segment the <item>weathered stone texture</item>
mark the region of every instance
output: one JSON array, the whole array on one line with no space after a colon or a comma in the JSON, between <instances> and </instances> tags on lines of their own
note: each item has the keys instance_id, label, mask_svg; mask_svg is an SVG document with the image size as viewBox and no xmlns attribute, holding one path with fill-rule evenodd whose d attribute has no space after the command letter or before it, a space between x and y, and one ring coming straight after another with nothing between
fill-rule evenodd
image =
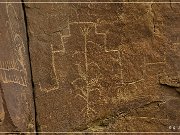
<instances>
[{"instance_id":1,"label":"weathered stone texture","mask_svg":"<svg viewBox=\"0 0 180 135\"><path fill-rule=\"evenodd\" d=\"M180 62L180 54L179 37L180 31L179 26L180 18L180 5L169 3L165 4L149 3L145 3L127 4L129 3L109 4L79 4L32 4L26 4L26 11L28 22L28 28L30 52L35 89L37 110L37 119L39 126L39 131L131 131L170 131L169 126L173 125L180 126L180 96L178 92L179 88Z\"/></svg>"},{"instance_id":2,"label":"weathered stone texture","mask_svg":"<svg viewBox=\"0 0 180 135\"><path fill-rule=\"evenodd\" d=\"M2 3L0 5L0 132L7 132L20 131L25 132L30 131L34 131L34 110L32 94L32 88L30 72L27 44L26 31L23 11L22 4Z\"/></svg>"}]
</instances>

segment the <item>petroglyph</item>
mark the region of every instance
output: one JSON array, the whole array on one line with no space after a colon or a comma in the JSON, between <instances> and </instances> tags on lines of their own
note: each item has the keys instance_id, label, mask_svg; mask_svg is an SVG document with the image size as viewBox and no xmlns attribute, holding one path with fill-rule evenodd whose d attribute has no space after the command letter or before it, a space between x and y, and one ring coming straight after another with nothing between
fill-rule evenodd
<instances>
[{"instance_id":1,"label":"petroglyph","mask_svg":"<svg viewBox=\"0 0 180 135\"><path fill-rule=\"evenodd\" d=\"M1 71L0 73L0 77L2 78L0 78L3 82L4 83L8 83L6 84L11 83L18 84L22 86L27 87L27 78L26 77L28 76L24 76L20 74L22 72L14 72L16 71L11 72Z\"/></svg>"},{"instance_id":2,"label":"petroglyph","mask_svg":"<svg viewBox=\"0 0 180 135\"><path fill-rule=\"evenodd\" d=\"M0 33L2 33L0 37L0 80L2 88L3 98L3 103L5 110L5 117L4 121L0 127L0 131L10 132L15 131L23 132L26 131L30 131L28 128L28 124L34 124L34 106L32 92L31 76L29 63L28 42L26 30L25 18L23 8L21 4L17 4L5 2L4 4L0 4L0 13L1 11L0 20L1 20L0 27ZM32 130L34 131L34 126Z\"/></svg>"},{"instance_id":3,"label":"petroglyph","mask_svg":"<svg viewBox=\"0 0 180 135\"><path fill-rule=\"evenodd\" d=\"M49 92L60 89L61 77L59 77L56 67L55 55L56 56L58 55L64 57L67 55L70 55L66 57L72 57L72 61L71 65L74 65L79 76L70 82L74 86L74 90L79 92L74 97L83 100L87 104L82 108L81 112L83 116L87 118L87 122L89 120L99 112L95 109L94 109L92 101L90 100L90 96L94 91L98 91L99 95L99 99L103 97L103 91L106 89L101 85L100 81L106 78L101 72L104 70L111 71L112 73L111 79L120 80L120 83L117 83L123 87L123 89L117 91L117 95L119 100L126 100L136 96L143 92L137 87L145 81L146 67L150 65L166 64L166 60L164 56L164 61L155 62L155 63L146 62L146 57L144 56L142 60L142 65L140 65L142 72L142 78L138 79L139 80L124 81L123 74L123 68L124 64L122 59L125 54L120 45L118 49L108 49L106 45L107 45L107 33L103 33L98 31L98 27L96 23L92 22L68 22L67 33L66 35L60 34L61 42L60 46L61 46L59 50L54 50L53 45L51 44L52 64L55 83L49 87L43 89L39 82L40 90L45 92ZM93 52L90 50L92 46L97 47L102 55L103 53L104 57L101 62L110 59L109 61L114 62L118 66L117 68L118 70L114 72L114 67L108 67L109 65L101 67L101 64L89 58L89 54ZM93 66L99 73L98 75L91 77L91 73L90 70ZM73 41L75 49L73 49L69 41L74 35L77 41ZM91 37L96 37L97 35L100 39L99 43ZM77 57L78 57L84 60L80 61ZM77 31L75 33L71 31ZM128 89L129 86L132 89Z\"/></svg>"},{"instance_id":4,"label":"petroglyph","mask_svg":"<svg viewBox=\"0 0 180 135\"><path fill-rule=\"evenodd\" d=\"M80 89L81 93L78 94L74 97L80 97L86 102L86 106L84 107L83 108L81 112L85 117L89 118L91 114L95 114L97 113L90 105L89 96L92 91L96 90L100 91L100 89L96 87L97 88L93 89L93 84L96 84L97 80L98 82L97 78L93 80L94 79L89 80L88 76L89 66L93 63L89 64L88 63L88 58L87 54L88 54L87 46L88 36L92 29L92 27L94 24L90 22L74 22L69 24L73 26L73 24L78 25L80 25L80 34L83 36L84 40L84 48L83 52L84 56L85 72L82 68L80 64L81 63L77 64L76 63L77 67L78 73L80 77L81 78L78 78L72 82L73 86L76 82L80 81L84 81L85 83L85 85L80 88L75 87L75 90ZM82 27L81 25L82 23ZM83 26L84 25L86 26Z\"/></svg>"},{"instance_id":5,"label":"petroglyph","mask_svg":"<svg viewBox=\"0 0 180 135\"><path fill-rule=\"evenodd\" d=\"M21 71L21 70L18 65L17 61L13 60L11 61L0 61L0 70L4 70L11 71L9 70Z\"/></svg>"},{"instance_id":6,"label":"petroglyph","mask_svg":"<svg viewBox=\"0 0 180 135\"><path fill-rule=\"evenodd\" d=\"M64 55L65 53L65 45L64 38L67 38L71 36L70 31L69 24L67 30L69 32L67 33L69 34L65 35L60 34L61 42L63 44L59 45L61 46L60 49L62 46L62 49L56 50L55 51L52 44L50 45L51 49L51 56L53 71L53 73L55 77L55 83L53 86L49 86L52 88L42 88L42 86L41 82L38 83L41 91L48 92L55 91L53 90L58 90L59 88L59 80L57 76L57 74L55 62L55 55L60 55L60 54Z\"/></svg>"},{"instance_id":7,"label":"petroglyph","mask_svg":"<svg viewBox=\"0 0 180 135\"><path fill-rule=\"evenodd\" d=\"M59 88L59 81L57 77L56 69L55 64L55 57L54 59L55 55L54 57L55 53L59 53L62 51L53 51L53 45L51 45L52 59L52 64L53 70L55 77L55 85L51 88L42 88L41 83L39 83L40 89L42 91L49 92L54 90L58 90Z\"/></svg>"},{"instance_id":8,"label":"petroglyph","mask_svg":"<svg viewBox=\"0 0 180 135\"><path fill-rule=\"evenodd\" d=\"M119 88L117 92L117 96L118 100L131 100L129 99L134 98L141 94L142 94L142 92L140 88L137 88L141 85L145 88L147 87L142 84L146 81L147 76L146 69L147 71L147 67L152 65L155 66L161 65L165 65L167 64L165 52L164 51L163 60L164 61L154 62L155 63L146 62L146 55L142 57L144 58L142 60L141 58L142 64L143 65L140 65L142 72L142 78L140 78L140 79L128 82L129 81L124 82L123 75L123 69L122 67L121 73L122 77L121 75L122 84L120 88ZM123 56L123 50L121 53L121 56ZM125 63L121 63L122 66ZM165 73L165 71L161 71L164 73Z\"/></svg>"},{"instance_id":9,"label":"petroglyph","mask_svg":"<svg viewBox=\"0 0 180 135\"><path fill-rule=\"evenodd\" d=\"M89 48L92 43L95 47L98 46L101 48L102 53L117 53L119 56L119 51L117 50L107 50L106 45L106 33L102 33L98 32L97 28L97 24L92 22L72 22L68 24L71 26L69 27L73 28L73 26L78 28L79 26L79 36L82 36L84 41L83 42L82 47L84 48L79 49L80 51L77 51L76 49L76 55L77 53L82 53L84 56L84 63L78 63L74 65L76 65L79 76L79 78L77 78L74 80L73 80L71 84L73 85L76 91L80 91L81 92L77 94L76 93L75 98L81 98L86 102L86 106L84 107L83 108L81 112L87 119L88 120L90 120L92 116L98 113L94 108L93 110L92 102L89 98L91 94L91 92L96 91L100 92L99 93L99 97L103 96L102 95L102 90L104 89L99 82L103 75L100 73L99 74L92 77L91 71L90 71L92 67L100 72L101 70L102 69L97 62L91 61L89 60L88 55L92 52L88 52L90 48ZM94 33L97 36L101 36L99 37L103 39L101 41L102 46L92 39L91 36L94 36ZM69 38L74 35L69 34L71 35L66 36L66 38L68 37ZM114 59L114 61L118 62L119 64L119 60ZM79 83L83 84L85 85L78 86ZM85 69L82 68L84 67ZM85 83L80 83L83 82Z\"/></svg>"},{"instance_id":10,"label":"petroglyph","mask_svg":"<svg viewBox=\"0 0 180 135\"><path fill-rule=\"evenodd\" d=\"M10 33L10 37L12 42L12 46L14 54L14 58L2 61L0 61L0 71L2 83L8 83L6 84L12 83L17 84L22 86L27 87L27 73L25 64L25 60L24 56L26 56L24 43L23 42L22 38L19 33L20 33L20 28L18 22L17 14L15 9L12 4L8 3L6 5L6 10L8 17L7 25L8 29L8 33Z\"/></svg>"},{"instance_id":11,"label":"petroglyph","mask_svg":"<svg viewBox=\"0 0 180 135\"><path fill-rule=\"evenodd\" d=\"M68 31L66 35L59 34L61 35L61 45L63 48L59 50L53 50L53 45L51 45L52 60L53 74L54 72L55 82L52 86L49 86L52 88L42 88L41 83L39 83L40 89L43 91L48 92L52 91L57 90L59 89L60 85L59 83L61 79L57 73L57 71L55 61L55 55L59 55L64 56L68 54L69 52L73 59L74 57L75 59L76 55L80 57L80 55L84 57L84 61L82 62L79 61L74 59L74 63L70 63L73 65L74 64L78 73L79 77L74 80L72 80L71 84L73 85L76 91L80 91L81 92L77 94L76 93L75 98L81 98L86 102L86 106L82 108L82 113L89 119L91 114L96 114L97 112L91 106L91 102L89 99L89 95L94 91L98 91L99 93L100 98L104 89L99 82L103 78L103 74L100 73L100 74L91 78L90 68L93 67L100 72L101 72L102 68L108 68L106 67L101 67L97 62L89 60L88 56L90 52L89 48L89 44L99 47L102 52L100 53L105 53L107 56L109 58L118 65L118 71L112 74L112 79L117 79L117 77L120 81L119 85L120 84L126 87L133 87L135 89L132 91L138 91L138 86L136 85L145 81L145 78L146 66L150 65L159 64L165 64L165 60L161 62L151 63L146 63L145 58L141 60L143 61L142 68L143 76L139 80L129 81L131 82L124 81L123 76L123 64L122 59L123 55L124 55L121 47L119 47L119 49L112 50L108 50L106 46L107 44L107 34L105 33L98 32L97 28L97 24L93 22L71 22L69 23L68 24L67 31ZM70 44L68 47L68 40L74 36L78 36L77 35L73 35L71 29L75 29L73 28L77 28L79 32L78 35L80 37L82 37L79 48L70 51L71 47ZM92 34L95 34L96 36L100 36L101 40L101 43L98 43L91 38L91 36L95 36ZM124 92L125 93L126 93L126 98L128 93L129 93L130 96L133 92L125 92L126 88L125 87ZM82 86L78 86L77 84L83 82ZM108 54L112 54L111 53L116 56L118 57L115 57ZM84 44L81 44L82 40ZM106 69L109 70L111 69Z\"/></svg>"},{"instance_id":12,"label":"petroglyph","mask_svg":"<svg viewBox=\"0 0 180 135\"><path fill-rule=\"evenodd\" d=\"M162 57L163 60L162 61L154 62L147 62L146 57L144 57L144 62L145 66L153 65L160 64L167 64L166 56L166 52L164 50L163 54L164 53Z\"/></svg>"},{"instance_id":13,"label":"petroglyph","mask_svg":"<svg viewBox=\"0 0 180 135\"><path fill-rule=\"evenodd\" d=\"M179 94L171 91L169 87L164 87L159 84L159 76L179 74L179 66L178 62L179 58L178 48L178 33L177 28L179 24L177 14L170 10L168 6L156 3L144 4L95 4L74 4L67 4L54 4L47 6L43 4L27 4L27 17L29 28L29 34L30 48L33 76L33 80L35 84L35 92L37 96L38 109L37 112L41 114L43 109L47 111L38 117L38 122L46 128L39 128L43 131L88 131L92 127L102 127L102 131L136 131L140 130L145 131L153 130L158 131L163 131L167 129L164 125L152 120L159 119L177 119L177 113L166 105L156 105L156 101L162 99L166 101L169 95L171 100ZM126 116L141 118L150 117L149 121L139 121L133 122L129 120L125 124L121 122L121 115L124 111L129 113ZM135 105L138 109L141 103L147 103L148 102L155 102L141 107L138 111L132 109ZM103 125L98 121L105 118L112 122ZM137 123L145 125L143 128L136 127ZM106 116L110 114L114 117L109 120ZM177 105L176 100L170 105ZM23 68L14 66L20 70ZM175 4L172 8L177 8Z\"/></svg>"}]
</instances>

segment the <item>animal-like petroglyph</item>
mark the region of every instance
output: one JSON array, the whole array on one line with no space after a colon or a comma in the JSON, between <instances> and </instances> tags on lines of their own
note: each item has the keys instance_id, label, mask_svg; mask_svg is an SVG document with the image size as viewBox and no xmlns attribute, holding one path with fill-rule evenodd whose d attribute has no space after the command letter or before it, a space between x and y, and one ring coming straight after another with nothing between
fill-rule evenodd
<instances>
[{"instance_id":1,"label":"animal-like petroglyph","mask_svg":"<svg viewBox=\"0 0 180 135\"><path fill-rule=\"evenodd\" d=\"M27 73L25 63L25 45L24 45L22 37L20 35L20 27L18 23L18 20L16 11L14 7L11 3L7 3L6 6L6 10L8 18L7 25L8 29L7 32L9 33L11 41L12 41L12 45L14 58L0 61L0 72L2 83L8 83L6 84L12 83L17 84L22 86L27 87Z\"/></svg>"}]
</instances>

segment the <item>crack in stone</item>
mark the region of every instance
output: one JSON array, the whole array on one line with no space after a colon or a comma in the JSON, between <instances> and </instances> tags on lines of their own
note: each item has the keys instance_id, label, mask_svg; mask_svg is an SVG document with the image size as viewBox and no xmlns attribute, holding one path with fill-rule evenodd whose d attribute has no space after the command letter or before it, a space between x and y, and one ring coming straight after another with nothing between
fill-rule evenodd
<instances>
[{"instance_id":1,"label":"crack in stone","mask_svg":"<svg viewBox=\"0 0 180 135\"><path fill-rule=\"evenodd\" d=\"M34 118L35 124L34 122L35 126L34 124L35 130L35 134L39 135L38 134L37 131L38 133L38 123L37 118L36 103L35 93L34 84L32 70L31 59L30 55L29 42L28 27L28 25L26 13L26 9L27 7L25 5L24 0L21 0L22 4L22 8L24 15L24 20L26 32L27 44L27 51L29 60L30 72L31 79L32 89L33 100L34 112L35 113Z\"/></svg>"}]
</instances>

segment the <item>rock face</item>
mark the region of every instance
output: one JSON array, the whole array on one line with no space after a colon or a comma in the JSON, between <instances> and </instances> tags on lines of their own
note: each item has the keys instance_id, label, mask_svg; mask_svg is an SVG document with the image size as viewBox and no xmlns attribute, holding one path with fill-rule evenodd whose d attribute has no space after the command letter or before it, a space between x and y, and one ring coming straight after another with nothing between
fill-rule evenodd
<instances>
[{"instance_id":1,"label":"rock face","mask_svg":"<svg viewBox=\"0 0 180 135\"><path fill-rule=\"evenodd\" d=\"M23 10L21 4L1 3L0 6L0 64L0 131L10 132L15 131L21 131L25 132L30 131L34 131L34 106L32 94L32 88L30 71L28 53L27 46L26 29L24 19L24 15Z\"/></svg>"},{"instance_id":2,"label":"rock face","mask_svg":"<svg viewBox=\"0 0 180 135\"><path fill-rule=\"evenodd\" d=\"M24 6L26 18L24 18L23 13L22 4L0 4L0 11L0 46L3 51L0 52L0 78L1 84L0 91L0 131L27 131L34 129L34 110L36 115L36 130L40 132L72 132L76 131L120 132L161 132L180 131L180 43L179 39L180 33L180 4L166 3L74 3L68 0L64 3L32 3L36 0L26 0ZM31 62L32 74L33 88L36 96L32 97L32 92L30 70L30 64ZM34 98L37 107L33 107L33 98ZM28 42L26 35L26 27L28 30ZM25 27L25 19L27 19L27 26ZM30 63L28 59L30 53ZM29 45L29 52L27 45Z\"/></svg>"},{"instance_id":3,"label":"rock face","mask_svg":"<svg viewBox=\"0 0 180 135\"><path fill-rule=\"evenodd\" d=\"M179 24L180 20L180 4L166 3L137 3L133 4L123 3L118 3L97 4L88 3L41 4L32 4L26 4L26 11L28 23L28 27L30 54L32 65L33 79L35 86L37 113L37 119L39 126L39 131L123 131L172 131L171 126L177 126L173 131L177 131L180 124L180 96L177 91L179 88L179 81L173 81L173 78L179 78L180 72L180 51L179 40L180 28Z\"/></svg>"}]
</instances>

